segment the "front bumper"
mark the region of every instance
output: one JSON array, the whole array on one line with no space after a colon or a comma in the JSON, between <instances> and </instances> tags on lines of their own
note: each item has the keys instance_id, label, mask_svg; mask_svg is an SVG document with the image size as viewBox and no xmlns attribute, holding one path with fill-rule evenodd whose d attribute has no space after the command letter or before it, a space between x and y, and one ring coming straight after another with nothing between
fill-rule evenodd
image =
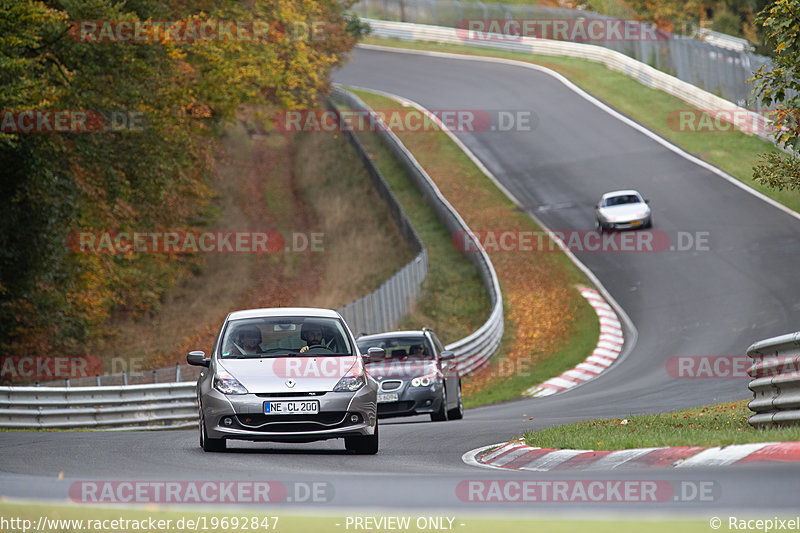
<instances>
[{"instance_id":1,"label":"front bumper","mask_svg":"<svg viewBox=\"0 0 800 533\"><path fill-rule=\"evenodd\" d=\"M201 402L205 417L208 436L212 438L265 441L305 442L353 436L374 435L377 417L376 388L367 386L355 392L321 392L315 395L293 395L281 396L266 394L225 395L212 388L202 395ZM269 401L300 401L315 400L320 402L319 414L269 415L264 413L264 402Z\"/></svg>"},{"instance_id":2,"label":"front bumper","mask_svg":"<svg viewBox=\"0 0 800 533\"><path fill-rule=\"evenodd\" d=\"M607 229L614 230L636 229L645 228L649 227L650 217L644 217L646 218L632 220L628 221L606 222L601 222Z\"/></svg>"},{"instance_id":3,"label":"front bumper","mask_svg":"<svg viewBox=\"0 0 800 533\"><path fill-rule=\"evenodd\" d=\"M395 380L387 379L381 383L379 390L379 399L381 394L398 393L398 400L390 402L378 402L378 417L385 418L435 413L440 410L443 399L443 382L438 382L426 387L410 387L410 381L405 380ZM386 385L394 385L397 381L401 381L400 387L388 390Z\"/></svg>"}]
</instances>

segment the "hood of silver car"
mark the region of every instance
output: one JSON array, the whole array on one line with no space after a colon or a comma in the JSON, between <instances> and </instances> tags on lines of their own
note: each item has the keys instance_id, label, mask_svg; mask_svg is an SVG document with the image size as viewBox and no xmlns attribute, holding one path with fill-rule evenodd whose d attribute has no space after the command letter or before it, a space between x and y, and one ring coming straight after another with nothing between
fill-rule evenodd
<instances>
[{"instance_id":1,"label":"hood of silver car","mask_svg":"<svg viewBox=\"0 0 800 533\"><path fill-rule=\"evenodd\" d=\"M219 366L236 378L250 393L280 393L322 391L330 391L353 366L356 362L355 356L291 356L287 357L274 357L258 359L234 359L218 361Z\"/></svg>"},{"instance_id":2,"label":"hood of silver car","mask_svg":"<svg viewBox=\"0 0 800 533\"><path fill-rule=\"evenodd\" d=\"M436 371L436 366L435 361L410 361L401 361L379 362L371 363L366 366L367 372L375 378L380 380L387 379L410 379L432 373Z\"/></svg>"},{"instance_id":3,"label":"hood of silver car","mask_svg":"<svg viewBox=\"0 0 800 533\"><path fill-rule=\"evenodd\" d=\"M626 204L600 208L600 213L605 217L609 219L613 218L615 219L626 220L639 218L643 213L646 217L650 210L646 204L639 203L637 204Z\"/></svg>"}]
</instances>

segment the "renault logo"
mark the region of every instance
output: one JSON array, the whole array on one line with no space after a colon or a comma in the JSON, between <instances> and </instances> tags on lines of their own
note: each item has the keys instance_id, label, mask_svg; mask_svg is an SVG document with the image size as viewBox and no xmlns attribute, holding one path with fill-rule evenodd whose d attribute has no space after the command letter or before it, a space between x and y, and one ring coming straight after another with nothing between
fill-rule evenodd
<instances>
[{"instance_id":1,"label":"renault logo","mask_svg":"<svg viewBox=\"0 0 800 533\"><path fill-rule=\"evenodd\" d=\"M287 381L286 379L285 385L290 388L294 387L296 383L294 380L290 379L288 379Z\"/></svg>"}]
</instances>

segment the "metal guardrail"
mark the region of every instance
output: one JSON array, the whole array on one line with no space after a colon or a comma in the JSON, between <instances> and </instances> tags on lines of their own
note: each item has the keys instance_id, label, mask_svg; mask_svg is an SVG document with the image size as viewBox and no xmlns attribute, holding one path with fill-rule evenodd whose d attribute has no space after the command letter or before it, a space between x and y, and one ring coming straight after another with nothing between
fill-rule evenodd
<instances>
[{"instance_id":1,"label":"metal guardrail","mask_svg":"<svg viewBox=\"0 0 800 533\"><path fill-rule=\"evenodd\" d=\"M697 31L698 39L659 30L656 40L636 39L620 39L592 40L587 36L575 35L585 42L618 52L722 97L741 106L747 106L754 84L748 80L761 65L771 68L772 62L770 58L752 53L745 40L703 30ZM614 21L619 19L590 11L537 5L448 0L361 0L349 9L363 18L451 27L462 26L469 20L515 20L519 21L548 20ZM752 109L761 109L758 101L751 103ZM461 39L460 44L474 44ZM735 49L731 42L736 42L740 45Z\"/></svg>"},{"instance_id":2,"label":"metal guardrail","mask_svg":"<svg viewBox=\"0 0 800 533\"><path fill-rule=\"evenodd\" d=\"M602 63L609 69L620 72L633 78L645 86L661 90L684 101L702 110L720 111L729 112L730 118L724 113L718 114L720 120L733 120L735 125L746 122L749 128L760 137L773 142L768 133L768 119L762 115L744 108L736 104L621 53L598 45L524 37L515 41L465 40L456 28L369 19L364 19L372 28L372 34L381 37L413 41L425 41L449 44L456 44L541 55L574 57Z\"/></svg>"},{"instance_id":3,"label":"metal guardrail","mask_svg":"<svg viewBox=\"0 0 800 533\"><path fill-rule=\"evenodd\" d=\"M183 363L178 363L173 366L150 370L139 370L132 368L127 371L96 375L95 376L87 375L62 379L41 380L36 382L34 386L71 388L75 387L104 387L138 385L165 383L196 382L201 370L200 368Z\"/></svg>"},{"instance_id":4,"label":"metal guardrail","mask_svg":"<svg viewBox=\"0 0 800 533\"><path fill-rule=\"evenodd\" d=\"M497 350L501 341L504 325L503 320L502 297L496 273L489 258L478 241L474 238L468 226L458 213L444 197L434 182L396 135L388 128L378 128L376 132L390 150L406 169L409 175L443 224L453 234L462 234L470 236L479 252L465 252L465 256L477 267L490 298L492 308L489 318L480 328L470 335L444 347L455 352L459 371L465 375L477 370L486 365ZM371 109L355 95L339 87L333 89L332 98L355 110L371 114ZM375 114L375 122L381 120Z\"/></svg>"},{"instance_id":5,"label":"metal guardrail","mask_svg":"<svg viewBox=\"0 0 800 533\"><path fill-rule=\"evenodd\" d=\"M749 347L746 354L755 361L747 374L754 378L747 386L754 394L754 399L747 405L755 414L748 419L750 426L759 427L787 425L800 423L800 360L800 331L760 341Z\"/></svg>"},{"instance_id":6,"label":"metal guardrail","mask_svg":"<svg viewBox=\"0 0 800 533\"><path fill-rule=\"evenodd\" d=\"M194 382L135 385L113 387L0 387L0 428L72 429L77 428L151 428L154 424L173 428L194 427L197 423L198 415Z\"/></svg>"},{"instance_id":7,"label":"metal guardrail","mask_svg":"<svg viewBox=\"0 0 800 533\"><path fill-rule=\"evenodd\" d=\"M376 191L388 206L392 217L400 230L405 240L419 253L416 257L373 292L342 307L337 310L344 318L353 332L357 334L377 333L396 329L399 322L407 313L409 308L420 294L422 284L427 275L428 260L426 248L382 174L372 160L356 135L351 131L344 131L369 175ZM338 115L338 111L332 102L328 105L332 111Z\"/></svg>"}]
</instances>

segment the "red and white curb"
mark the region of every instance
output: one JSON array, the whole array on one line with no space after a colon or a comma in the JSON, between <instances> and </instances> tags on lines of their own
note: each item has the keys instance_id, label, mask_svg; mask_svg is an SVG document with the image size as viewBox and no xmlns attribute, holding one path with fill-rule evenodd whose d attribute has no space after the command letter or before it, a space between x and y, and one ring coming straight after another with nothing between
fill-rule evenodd
<instances>
[{"instance_id":1,"label":"red and white curb","mask_svg":"<svg viewBox=\"0 0 800 533\"><path fill-rule=\"evenodd\" d=\"M585 297L597 314L600 324L600 333L597 345L591 355L584 361L572 369L531 388L525 391L525 395L535 397L547 396L565 390L592 379L607 369L619 356L624 343L624 337L620 321L616 313L597 290L585 287L578 287L581 295Z\"/></svg>"},{"instance_id":2,"label":"red and white curb","mask_svg":"<svg viewBox=\"0 0 800 533\"><path fill-rule=\"evenodd\" d=\"M689 468L694 467L724 466L766 461L779 462L800 462L800 442L774 442L733 445L722 447L699 447L693 446L645 448L609 451L554 449L547 449L528 446L519 440L475 449L463 454L462 461L473 466L500 469L534 471L553 471L576 470L603 471L630 468L663 467Z\"/></svg>"}]
</instances>

